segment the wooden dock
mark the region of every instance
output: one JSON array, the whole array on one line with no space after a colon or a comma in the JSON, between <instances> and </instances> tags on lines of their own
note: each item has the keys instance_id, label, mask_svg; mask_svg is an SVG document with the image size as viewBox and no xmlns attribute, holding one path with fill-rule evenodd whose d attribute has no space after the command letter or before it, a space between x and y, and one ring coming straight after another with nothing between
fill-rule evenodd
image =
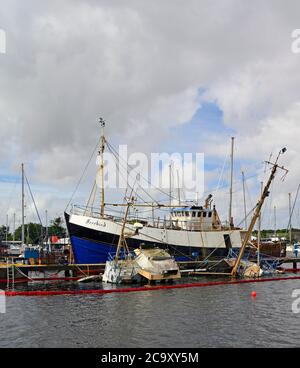
<instances>
[{"instance_id":1,"label":"wooden dock","mask_svg":"<svg viewBox=\"0 0 300 368\"><path fill-rule=\"evenodd\" d=\"M15 281L25 279L23 280L29 279L66 278L72 278L88 276L95 275L103 272L106 264L52 264L46 265L40 264L30 265L17 263L11 264L4 263L0 263L0 282L6 282L8 277L12 278L13 277Z\"/></svg>"},{"instance_id":2,"label":"wooden dock","mask_svg":"<svg viewBox=\"0 0 300 368\"><path fill-rule=\"evenodd\" d=\"M97 264L36 264L32 265L19 263L9 264L0 261L0 283L7 282L7 278L12 278L16 281L18 281L51 279L72 279L95 275L103 273L105 268L105 263ZM292 267L288 270L295 272L300 271L297 264L300 264L300 257L288 257L280 259L280 265L288 264L292 264ZM178 262L180 269L184 272L188 268L195 271L203 261L189 261L187 262ZM197 275L222 275L222 272L205 272L203 269L203 272L197 272ZM223 275L227 274L225 271Z\"/></svg>"},{"instance_id":3,"label":"wooden dock","mask_svg":"<svg viewBox=\"0 0 300 368\"><path fill-rule=\"evenodd\" d=\"M300 257L286 257L286 259L285 257L281 263L282 264L288 264L292 263L293 265L293 270L297 271L298 269L299 271L298 267L298 263L300 263Z\"/></svg>"}]
</instances>

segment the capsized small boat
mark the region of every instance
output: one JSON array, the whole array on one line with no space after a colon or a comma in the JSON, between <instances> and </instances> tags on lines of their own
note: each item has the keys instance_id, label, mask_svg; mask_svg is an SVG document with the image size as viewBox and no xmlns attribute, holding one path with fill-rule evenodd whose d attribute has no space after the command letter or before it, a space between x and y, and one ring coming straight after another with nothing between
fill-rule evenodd
<instances>
[{"instance_id":1,"label":"capsized small boat","mask_svg":"<svg viewBox=\"0 0 300 368\"><path fill-rule=\"evenodd\" d=\"M116 254L106 261L105 270L101 281L115 284L130 283L135 282L140 280L140 277L138 273L138 266L135 261L130 252L126 241L126 237L131 236L125 233L125 227L129 210L132 203L130 198L127 204L127 206L123 221L121 232L118 243L117 251ZM123 258L122 255L122 249L123 251Z\"/></svg>"},{"instance_id":2,"label":"capsized small boat","mask_svg":"<svg viewBox=\"0 0 300 368\"><path fill-rule=\"evenodd\" d=\"M263 275L263 271L259 265L257 263L251 262L247 260L241 260L240 263L238 274L241 277L247 277L251 278L260 277ZM232 268L234 267L236 260L236 258L230 258L225 260L228 265Z\"/></svg>"},{"instance_id":3,"label":"capsized small boat","mask_svg":"<svg viewBox=\"0 0 300 368\"><path fill-rule=\"evenodd\" d=\"M135 261L138 267L138 274L150 281L158 281L178 279L181 278L179 267L174 258L165 250L157 247L155 248L144 248L141 244L141 247L134 250L134 252L136 255Z\"/></svg>"},{"instance_id":4,"label":"capsized small boat","mask_svg":"<svg viewBox=\"0 0 300 368\"><path fill-rule=\"evenodd\" d=\"M114 259L106 262L105 270L102 279L103 282L113 283L114 284L131 283L140 281L141 279L138 273L138 266L134 259L127 258L123 260L119 259L118 260Z\"/></svg>"}]
</instances>

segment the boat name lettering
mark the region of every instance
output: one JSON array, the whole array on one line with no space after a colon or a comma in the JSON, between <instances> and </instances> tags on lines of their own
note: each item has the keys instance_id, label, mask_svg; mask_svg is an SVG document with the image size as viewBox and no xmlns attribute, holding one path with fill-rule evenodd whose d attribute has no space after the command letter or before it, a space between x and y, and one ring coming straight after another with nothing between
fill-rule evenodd
<instances>
[{"instance_id":1,"label":"boat name lettering","mask_svg":"<svg viewBox=\"0 0 300 368\"><path fill-rule=\"evenodd\" d=\"M94 221L89 219L86 221L86 224L94 225L95 226L106 227L106 223L104 222L102 223L97 220Z\"/></svg>"}]
</instances>

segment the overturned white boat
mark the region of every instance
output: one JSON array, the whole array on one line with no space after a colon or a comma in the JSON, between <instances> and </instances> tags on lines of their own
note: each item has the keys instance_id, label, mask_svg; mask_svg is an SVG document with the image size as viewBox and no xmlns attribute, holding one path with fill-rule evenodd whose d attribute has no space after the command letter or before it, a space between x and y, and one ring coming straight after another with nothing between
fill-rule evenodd
<instances>
[{"instance_id":1,"label":"overturned white boat","mask_svg":"<svg viewBox=\"0 0 300 368\"><path fill-rule=\"evenodd\" d=\"M138 273L138 267L133 259L116 260L114 259L106 262L106 265L102 280L104 282L112 283L117 284L137 282L141 279Z\"/></svg>"},{"instance_id":2,"label":"overturned white boat","mask_svg":"<svg viewBox=\"0 0 300 368\"><path fill-rule=\"evenodd\" d=\"M144 243L137 249L134 250L135 256L130 253L126 240L136 233L125 233L125 227L128 215L129 209L133 202L131 197L127 204L127 206L118 243L117 251L115 256L106 262L106 265L102 280L105 282L113 283L117 284L141 281L142 277L150 281L157 281L177 279L181 277L178 265L173 257L165 250L155 247L146 247ZM121 251L123 248L123 255Z\"/></svg>"},{"instance_id":3,"label":"overturned white boat","mask_svg":"<svg viewBox=\"0 0 300 368\"><path fill-rule=\"evenodd\" d=\"M138 271L139 275L140 275L149 281L158 281L178 279L181 278L179 267L174 258L165 250L158 248L144 248L142 246L134 251L136 255L135 261L138 267L139 267Z\"/></svg>"},{"instance_id":4,"label":"overturned white boat","mask_svg":"<svg viewBox=\"0 0 300 368\"><path fill-rule=\"evenodd\" d=\"M241 260L240 263L239 268L237 273L239 277L252 278L260 277L263 275L263 271L260 266L256 263L246 260ZM236 262L236 258L228 258L230 259L225 259L225 262L232 268L233 268Z\"/></svg>"}]
</instances>

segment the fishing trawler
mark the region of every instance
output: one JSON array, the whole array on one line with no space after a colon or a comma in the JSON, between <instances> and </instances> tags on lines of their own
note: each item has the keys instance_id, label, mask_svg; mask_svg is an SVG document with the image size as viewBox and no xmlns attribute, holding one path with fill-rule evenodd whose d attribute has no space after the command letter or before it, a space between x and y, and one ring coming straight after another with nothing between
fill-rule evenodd
<instances>
[{"instance_id":1,"label":"fishing trawler","mask_svg":"<svg viewBox=\"0 0 300 368\"><path fill-rule=\"evenodd\" d=\"M158 247L165 249L179 261L198 260L208 257L225 257L230 249L237 252L241 246L245 229L223 227L219 222L216 208L207 208L199 206L176 207L171 210L171 220L170 224L157 222L154 224L145 220L133 223L129 219L126 225L126 231L132 234L127 240L128 246L131 250L138 249L142 243L150 247ZM98 212L87 212L84 208L74 207L70 214L65 213L65 217L73 250L75 262L88 264L103 263L107 260L109 254L116 251L122 223L120 218L106 214L102 215Z\"/></svg>"},{"instance_id":2,"label":"fishing trawler","mask_svg":"<svg viewBox=\"0 0 300 368\"><path fill-rule=\"evenodd\" d=\"M139 203L135 201L131 206L135 208L148 207L153 211L169 210L169 218L162 220L153 216L149 218L136 218L136 213L129 214L125 226L128 248L132 251L142 245L152 248L158 247L165 250L178 261L187 261L211 259L220 259L226 256L231 249L238 253L243 241L244 229L234 227L233 223L222 224L216 208L212 203L213 199L210 194L202 206L197 203L186 203L180 202L180 205L156 203ZM70 212L65 211L65 218L69 234L75 261L78 264L84 264L105 263L111 254L116 252L117 247L122 227L122 216L115 216L108 210L110 206L125 208L123 203L106 203L104 199L103 169L104 165L103 153L106 146L110 146L104 136L104 121L100 119L102 130L99 153L100 159L100 171L102 171L101 205L100 210L96 210L94 205L88 202L86 206L73 206ZM96 195L91 193L90 199Z\"/></svg>"}]
</instances>

